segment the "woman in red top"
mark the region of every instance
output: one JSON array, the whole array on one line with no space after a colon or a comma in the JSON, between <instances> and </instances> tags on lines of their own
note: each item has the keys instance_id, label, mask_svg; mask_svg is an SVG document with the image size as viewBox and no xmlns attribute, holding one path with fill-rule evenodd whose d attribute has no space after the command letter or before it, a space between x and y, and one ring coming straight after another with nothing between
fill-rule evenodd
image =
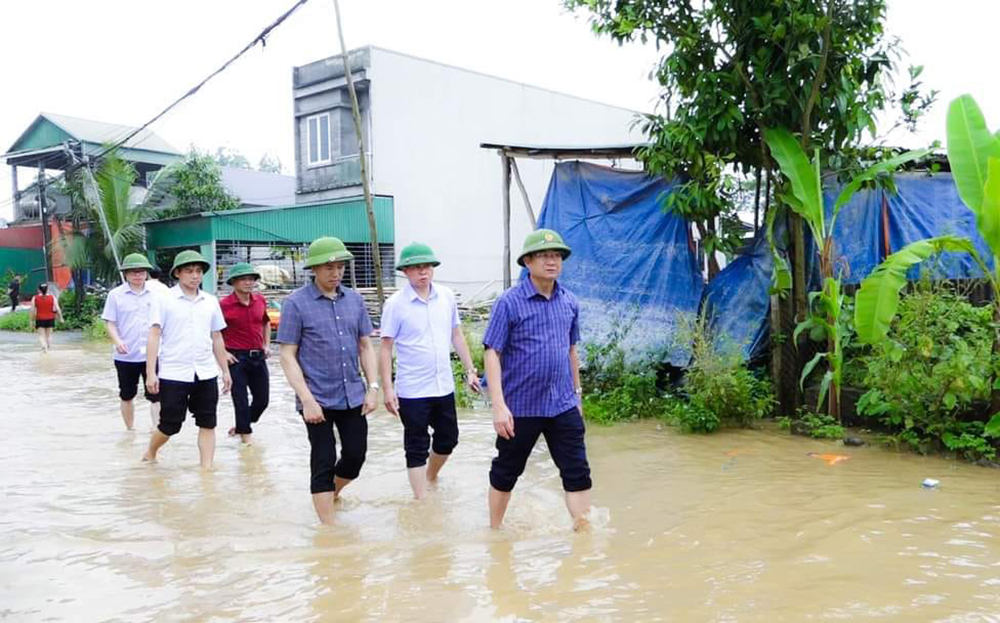
<instances>
[{"instance_id":1,"label":"woman in red top","mask_svg":"<svg viewBox=\"0 0 1000 623\"><path fill-rule=\"evenodd\" d=\"M31 318L38 333L43 352L47 353L51 346L51 333L57 319L63 321L61 310L55 296L47 294L48 284L43 283L38 286L39 293L32 298L31 305Z\"/></svg>"}]
</instances>

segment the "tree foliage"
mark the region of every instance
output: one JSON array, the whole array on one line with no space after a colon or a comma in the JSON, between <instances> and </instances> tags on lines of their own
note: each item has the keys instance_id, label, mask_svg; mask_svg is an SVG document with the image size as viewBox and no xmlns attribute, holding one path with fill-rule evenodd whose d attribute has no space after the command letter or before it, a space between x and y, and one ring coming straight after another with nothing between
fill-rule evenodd
<instances>
[{"instance_id":1,"label":"tree foliage","mask_svg":"<svg viewBox=\"0 0 1000 623\"><path fill-rule=\"evenodd\" d=\"M892 84L893 63L899 58L898 42L885 35L886 0L563 0L568 8L589 10L594 32L610 36L619 43L652 41L665 52L654 73L662 88L662 111L644 116L640 125L651 143L637 154L651 172L679 178L683 183L672 206L707 231L711 216L732 217L726 185L719 181L733 168L744 174L774 167L763 144L761 132L765 128L790 126L800 135L803 147L818 145L824 149L824 169L842 170L859 166L859 145L865 132L876 135L875 117L896 98ZM911 124L933 102L935 94L920 92L919 68L911 70L911 84L899 95L905 121Z\"/></svg>"},{"instance_id":2,"label":"tree foliage","mask_svg":"<svg viewBox=\"0 0 1000 623\"><path fill-rule=\"evenodd\" d=\"M221 172L215 158L192 148L182 162L171 166L161 172L158 177L166 177L166 186L173 201L166 207L159 210L158 215L161 219L199 213L224 211L238 208L240 204L239 199L230 194L221 183Z\"/></svg>"}]
</instances>

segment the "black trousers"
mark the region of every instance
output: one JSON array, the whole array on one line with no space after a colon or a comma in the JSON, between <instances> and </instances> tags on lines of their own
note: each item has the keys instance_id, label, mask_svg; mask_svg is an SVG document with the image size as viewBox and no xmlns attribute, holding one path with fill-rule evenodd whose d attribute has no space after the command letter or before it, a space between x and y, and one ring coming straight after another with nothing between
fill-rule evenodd
<instances>
[{"instance_id":1,"label":"black trousers","mask_svg":"<svg viewBox=\"0 0 1000 623\"><path fill-rule=\"evenodd\" d=\"M240 434L252 434L251 424L258 421L269 403L269 374L266 360L261 356L251 356L249 352L260 353L260 351L230 351L238 358L237 363L231 364L229 368L232 380L231 393L235 411L235 433ZM252 398L252 403L248 398L248 390Z\"/></svg>"},{"instance_id":2,"label":"black trousers","mask_svg":"<svg viewBox=\"0 0 1000 623\"><path fill-rule=\"evenodd\" d=\"M11 312L17 311L16 310L16 309L18 302L18 295L10 295Z\"/></svg>"},{"instance_id":3,"label":"black trousers","mask_svg":"<svg viewBox=\"0 0 1000 623\"><path fill-rule=\"evenodd\" d=\"M311 469L311 480L310 489L312 494L335 491L334 476L347 479L355 479L359 474L367 453L367 438L368 428L367 417L361 414L361 406L343 410L323 409L325 421L317 424L305 423L311 447L310 465ZM337 456L336 441L333 429L336 425L342 447L340 460Z\"/></svg>"}]
</instances>

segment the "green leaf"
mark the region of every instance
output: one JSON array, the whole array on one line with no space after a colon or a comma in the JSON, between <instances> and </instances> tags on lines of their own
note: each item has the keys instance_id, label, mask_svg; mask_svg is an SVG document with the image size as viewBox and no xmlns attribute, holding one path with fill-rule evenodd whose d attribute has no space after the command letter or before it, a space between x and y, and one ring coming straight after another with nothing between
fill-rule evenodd
<instances>
[{"instance_id":1,"label":"green leaf","mask_svg":"<svg viewBox=\"0 0 1000 623\"><path fill-rule=\"evenodd\" d=\"M817 411L821 410L824 399L829 389L830 384L833 378L833 372L829 369L824 375L821 382L817 400Z\"/></svg>"},{"instance_id":2,"label":"green leaf","mask_svg":"<svg viewBox=\"0 0 1000 623\"><path fill-rule=\"evenodd\" d=\"M809 361L803 369L800 379L800 389L804 389L804 382L821 359L827 356L827 353L823 352L819 352Z\"/></svg>"},{"instance_id":3,"label":"green leaf","mask_svg":"<svg viewBox=\"0 0 1000 623\"><path fill-rule=\"evenodd\" d=\"M793 196L797 199L797 203L789 203L791 208L806 219L815 233L821 234L823 230L823 204L820 179L814 164L810 162L800 144L786 128L765 129L763 135L772 155L784 174L791 183Z\"/></svg>"},{"instance_id":4,"label":"green leaf","mask_svg":"<svg viewBox=\"0 0 1000 623\"><path fill-rule=\"evenodd\" d=\"M993 415L989 421L986 424L984 428L984 436L996 437L1000 437L1000 413L998 413Z\"/></svg>"},{"instance_id":5,"label":"green leaf","mask_svg":"<svg viewBox=\"0 0 1000 623\"><path fill-rule=\"evenodd\" d=\"M898 307L899 301L899 292L906 283L906 272L912 266L941 251L958 251L975 252L972 242L969 239L947 235L914 242L886 258L863 282L855 298L855 327L858 337L863 343L874 344L885 338Z\"/></svg>"},{"instance_id":6,"label":"green leaf","mask_svg":"<svg viewBox=\"0 0 1000 623\"><path fill-rule=\"evenodd\" d=\"M1000 256L1000 159L991 156L988 160L987 177L984 189L984 197L982 207L979 211L975 212L978 231L990 248L994 256Z\"/></svg>"},{"instance_id":7,"label":"green leaf","mask_svg":"<svg viewBox=\"0 0 1000 623\"><path fill-rule=\"evenodd\" d=\"M929 149L907 151L903 154L875 164L853 178L842 190L835 202L832 213L836 215L844 205L848 203L863 183L874 178L883 173L893 171L903 164L920 159L933 152Z\"/></svg>"},{"instance_id":8,"label":"green leaf","mask_svg":"<svg viewBox=\"0 0 1000 623\"><path fill-rule=\"evenodd\" d=\"M811 330L819 326L816 319L814 317L810 317L798 324L793 332L793 344L797 347L798 338L801 333L806 330Z\"/></svg>"},{"instance_id":9,"label":"green leaf","mask_svg":"<svg viewBox=\"0 0 1000 623\"><path fill-rule=\"evenodd\" d=\"M952 101L947 112L947 140L948 156L952 171L953 178L963 201L978 216L984 205L984 189L986 185L988 173L988 162L990 157L1000 158L1000 140L989 131L982 113L972 96L966 94Z\"/></svg>"}]
</instances>

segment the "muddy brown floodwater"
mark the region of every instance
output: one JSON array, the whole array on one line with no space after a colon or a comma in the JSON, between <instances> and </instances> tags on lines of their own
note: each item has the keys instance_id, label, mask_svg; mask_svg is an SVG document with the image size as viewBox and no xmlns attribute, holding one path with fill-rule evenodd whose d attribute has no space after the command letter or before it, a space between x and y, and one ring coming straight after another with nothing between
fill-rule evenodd
<instances>
[{"instance_id":1,"label":"muddy brown floodwater","mask_svg":"<svg viewBox=\"0 0 1000 623\"><path fill-rule=\"evenodd\" d=\"M774 432L734 431L708 437L684 436L651 422L605 428L590 425L588 442L595 483L592 532L572 534L556 472L542 443L514 492L505 530L489 531L485 494L493 437L488 410L461 412L461 441L436 490L421 503L410 500L398 422L383 410L371 416L368 460L330 527L317 526L308 493L308 443L275 358L271 360L273 398L249 449L219 434L214 472L199 471L194 428L190 420L153 465L139 463L150 427L146 404L137 409L137 433L126 432L121 424L109 349L57 333L55 351L43 357L30 337L0 333L0 444L0 620L21 621L806 621L850 620L1000 622L1000 472L951 461L795 438ZM229 398L220 403L220 434L232 423ZM810 452L850 455L834 465L806 455ZM942 481L937 491L920 487L927 476Z\"/></svg>"}]
</instances>

